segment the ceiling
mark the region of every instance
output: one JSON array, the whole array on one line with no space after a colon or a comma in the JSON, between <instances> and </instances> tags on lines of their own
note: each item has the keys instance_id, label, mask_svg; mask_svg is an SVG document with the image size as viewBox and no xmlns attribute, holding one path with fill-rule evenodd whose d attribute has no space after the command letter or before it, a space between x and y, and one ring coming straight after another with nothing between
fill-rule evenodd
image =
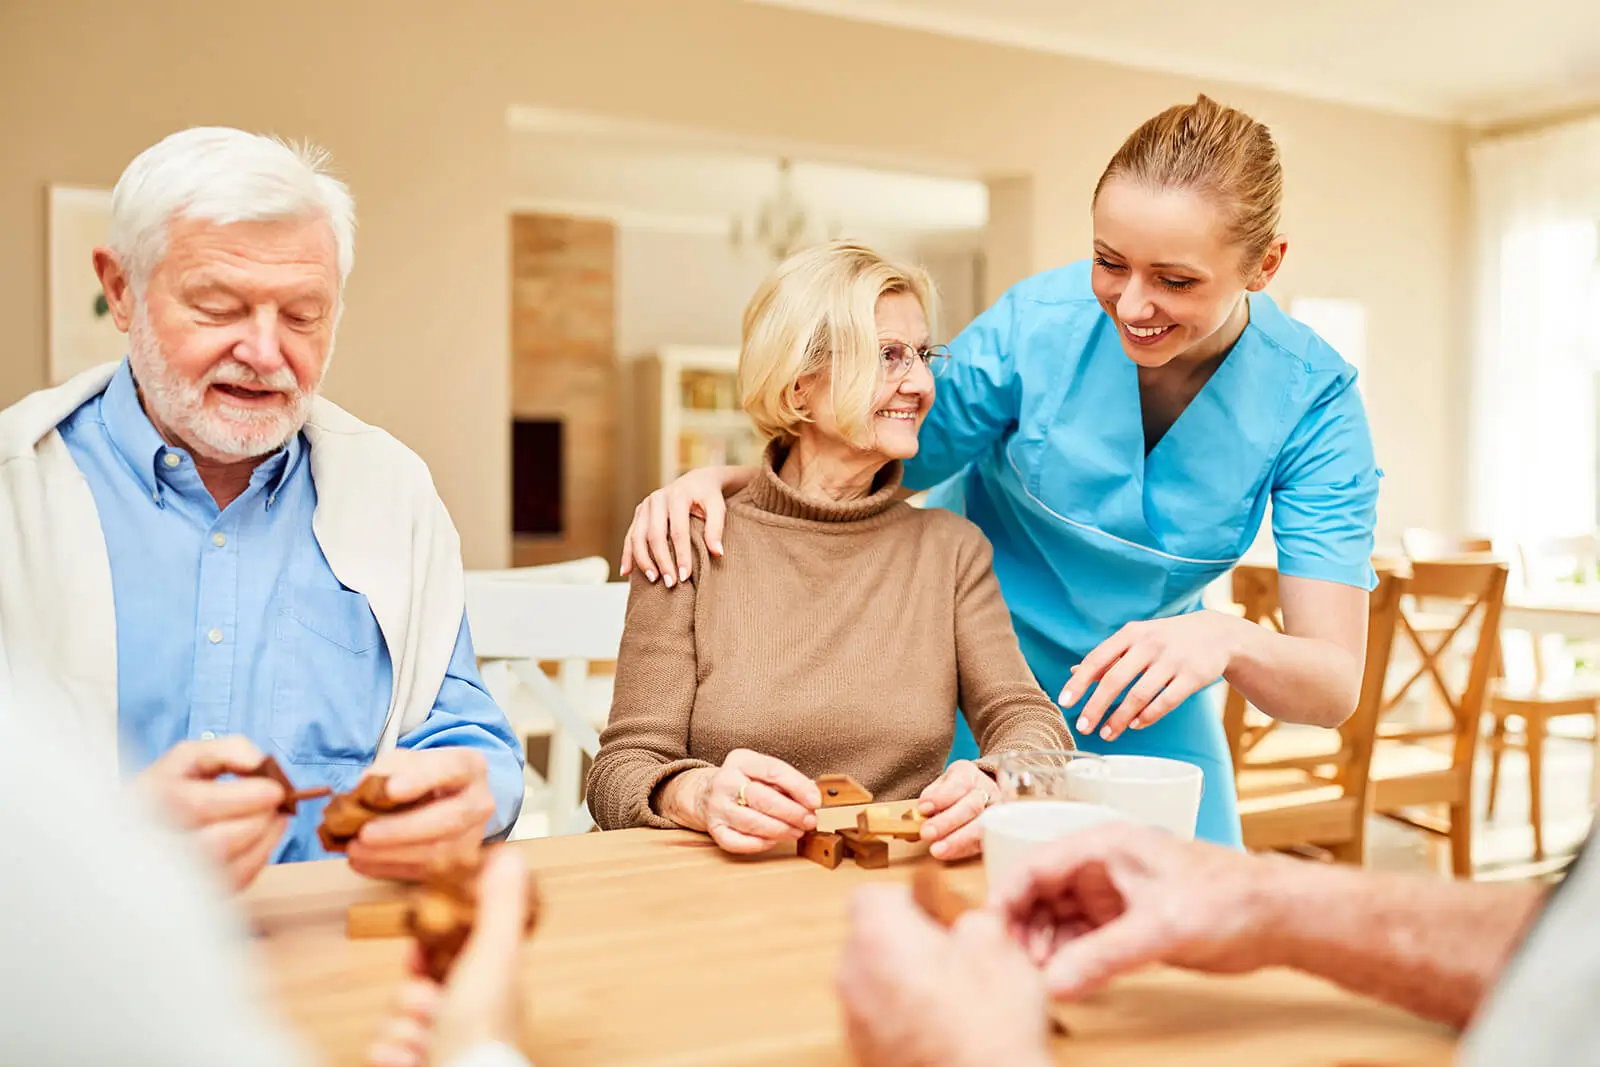
<instances>
[{"instance_id":1,"label":"ceiling","mask_svg":"<svg viewBox=\"0 0 1600 1067\"><path fill-rule=\"evenodd\" d=\"M776 153L670 136L669 132L628 128L517 108L509 117L510 139L508 157L514 208L612 217L621 224L668 230L728 233L736 217L748 223L778 188L780 158ZM987 189L981 181L864 167L800 158L792 162L791 189L819 230L861 237L899 235L921 238L970 238L981 231L987 219Z\"/></svg>"},{"instance_id":2,"label":"ceiling","mask_svg":"<svg viewBox=\"0 0 1600 1067\"><path fill-rule=\"evenodd\" d=\"M1490 124L1600 101L1600 3L1595 0L1214 0L1126 0L1092 3L1077 0L750 0L756 2L1237 83L1423 116Z\"/></svg>"}]
</instances>

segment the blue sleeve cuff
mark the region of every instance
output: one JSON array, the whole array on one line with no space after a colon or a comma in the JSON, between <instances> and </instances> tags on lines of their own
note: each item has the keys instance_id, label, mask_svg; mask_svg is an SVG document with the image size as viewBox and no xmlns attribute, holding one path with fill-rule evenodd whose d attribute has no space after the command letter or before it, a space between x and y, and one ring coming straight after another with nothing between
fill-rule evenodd
<instances>
[{"instance_id":1,"label":"blue sleeve cuff","mask_svg":"<svg viewBox=\"0 0 1600 1067\"><path fill-rule=\"evenodd\" d=\"M1277 568L1280 575L1325 581L1355 587L1369 592L1376 588L1377 583L1376 572L1369 561L1364 560L1358 564L1304 557L1285 557L1280 555Z\"/></svg>"}]
</instances>

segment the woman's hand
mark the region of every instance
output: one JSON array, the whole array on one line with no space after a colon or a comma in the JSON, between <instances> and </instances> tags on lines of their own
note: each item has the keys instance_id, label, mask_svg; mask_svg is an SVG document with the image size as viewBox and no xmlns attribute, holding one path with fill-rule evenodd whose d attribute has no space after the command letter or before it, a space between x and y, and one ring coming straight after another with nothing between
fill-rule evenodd
<instances>
[{"instance_id":1,"label":"woman's hand","mask_svg":"<svg viewBox=\"0 0 1600 1067\"><path fill-rule=\"evenodd\" d=\"M743 749L730 752L720 768L687 771L669 784L679 787L675 798L664 798L663 813L691 829L705 830L722 850L740 855L766 852L782 841L795 840L817 826L816 812L821 804L821 793L814 781L780 759ZM677 814L686 806L687 820Z\"/></svg>"},{"instance_id":2,"label":"woman's hand","mask_svg":"<svg viewBox=\"0 0 1600 1067\"><path fill-rule=\"evenodd\" d=\"M1254 625L1215 611L1206 610L1161 620L1129 623L1074 667L1057 703L1070 709L1091 686L1099 686L1080 714L1075 727L1080 735L1092 734L1099 726L1101 739L1111 741L1129 727L1143 728L1161 719L1194 693L1220 679L1229 667L1239 645L1241 627ZM1127 691L1121 703L1101 728L1100 721L1123 690Z\"/></svg>"},{"instance_id":3,"label":"woman's hand","mask_svg":"<svg viewBox=\"0 0 1600 1067\"><path fill-rule=\"evenodd\" d=\"M670 484L650 494L637 508L624 542L619 573L626 577L637 564L652 583L661 575L669 588L681 581L687 581L692 572L693 554L690 539L690 515L704 518L707 549L714 555L722 555L721 539L726 513L724 493L742 488L752 475L748 468L710 467L693 469Z\"/></svg>"},{"instance_id":4,"label":"woman's hand","mask_svg":"<svg viewBox=\"0 0 1600 1067\"><path fill-rule=\"evenodd\" d=\"M930 853L940 860L955 860L978 854L981 850L981 837L978 816L999 798L999 789L994 780L969 760L959 760L952 763L919 797L918 811L929 817L922 830L922 839L931 842Z\"/></svg>"}]
</instances>

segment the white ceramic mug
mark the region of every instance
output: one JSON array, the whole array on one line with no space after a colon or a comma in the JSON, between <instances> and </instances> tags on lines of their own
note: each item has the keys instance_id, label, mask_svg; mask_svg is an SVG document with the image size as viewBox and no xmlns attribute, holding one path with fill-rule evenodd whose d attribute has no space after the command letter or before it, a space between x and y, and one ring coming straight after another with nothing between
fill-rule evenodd
<instances>
[{"instance_id":1,"label":"white ceramic mug","mask_svg":"<svg viewBox=\"0 0 1600 1067\"><path fill-rule=\"evenodd\" d=\"M1182 761L1159 757L1128 755L1105 755L1099 760L1076 763L1068 768L1073 796L1120 811L1128 820L1158 827L1186 840L1194 839L1199 805L1203 790L1203 772L1198 766Z\"/></svg>"},{"instance_id":2,"label":"white ceramic mug","mask_svg":"<svg viewBox=\"0 0 1600 1067\"><path fill-rule=\"evenodd\" d=\"M1109 807L1075 801L1055 800L1029 800L1011 803L1001 803L986 810L980 817L983 859L988 885L995 887L1012 874L1034 849L1087 828L1109 822L1127 822L1127 817Z\"/></svg>"}]
</instances>

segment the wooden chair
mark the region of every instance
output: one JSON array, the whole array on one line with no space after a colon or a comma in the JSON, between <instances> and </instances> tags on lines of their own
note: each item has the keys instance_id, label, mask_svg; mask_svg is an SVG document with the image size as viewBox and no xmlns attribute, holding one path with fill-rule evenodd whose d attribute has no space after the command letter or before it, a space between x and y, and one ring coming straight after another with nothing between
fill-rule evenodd
<instances>
[{"instance_id":1,"label":"wooden chair","mask_svg":"<svg viewBox=\"0 0 1600 1067\"><path fill-rule=\"evenodd\" d=\"M1521 749L1527 756L1534 860L1544 860L1543 819L1543 756L1551 722L1560 719L1587 719L1592 728L1587 743L1594 745L1594 731L1600 724L1600 679L1554 678L1545 642L1536 633L1528 640L1530 676L1518 679L1501 678L1493 688L1489 703L1491 725L1488 743L1491 759L1487 814L1492 817L1496 807L1502 759L1506 749ZM1530 593L1563 580L1600 591L1600 537L1589 535L1555 539L1535 545L1518 545L1521 579Z\"/></svg>"},{"instance_id":2,"label":"wooden chair","mask_svg":"<svg viewBox=\"0 0 1600 1067\"><path fill-rule=\"evenodd\" d=\"M1315 776L1302 767L1251 760L1252 752L1277 724L1273 721L1254 725L1247 722L1248 705L1243 695L1230 688L1225 702L1224 721L1235 768L1244 841L1249 849L1313 848L1340 862L1364 864L1367 819L1370 809L1369 774L1378 719L1383 702L1384 686L1408 577L1403 573L1383 568L1370 601L1366 659L1357 708L1339 729L1331 782ZM1246 618L1283 632L1277 572L1271 567L1248 565L1236 568L1233 578L1234 596Z\"/></svg>"},{"instance_id":3,"label":"wooden chair","mask_svg":"<svg viewBox=\"0 0 1600 1067\"><path fill-rule=\"evenodd\" d=\"M467 574L467 616L485 681L521 736L547 731L551 742L548 773L541 785L550 833L581 833L593 825L583 801L583 761L598 754L599 742L593 696L589 665L615 662L620 648L629 589L628 583L572 584L511 580L502 575ZM556 677L553 681L541 664L554 661Z\"/></svg>"},{"instance_id":4,"label":"wooden chair","mask_svg":"<svg viewBox=\"0 0 1600 1067\"><path fill-rule=\"evenodd\" d=\"M1452 871L1459 877L1472 874L1472 774L1498 651L1498 629L1508 571L1504 561L1462 559L1411 562L1411 577L1401 609L1398 643L1415 653L1416 666L1404 682L1384 698L1370 772L1373 812L1450 840ZM1265 737L1255 745L1258 761L1269 766L1299 768L1333 783L1337 774L1337 746L1315 736ZM1441 725L1394 722L1394 714L1417 683L1425 681L1449 720ZM1413 626L1411 612L1419 611L1429 619L1452 618L1452 625L1439 634ZM1413 813L1413 809L1442 805L1449 815L1443 822ZM1453 662L1464 658L1464 683L1451 678Z\"/></svg>"}]
</instances>

